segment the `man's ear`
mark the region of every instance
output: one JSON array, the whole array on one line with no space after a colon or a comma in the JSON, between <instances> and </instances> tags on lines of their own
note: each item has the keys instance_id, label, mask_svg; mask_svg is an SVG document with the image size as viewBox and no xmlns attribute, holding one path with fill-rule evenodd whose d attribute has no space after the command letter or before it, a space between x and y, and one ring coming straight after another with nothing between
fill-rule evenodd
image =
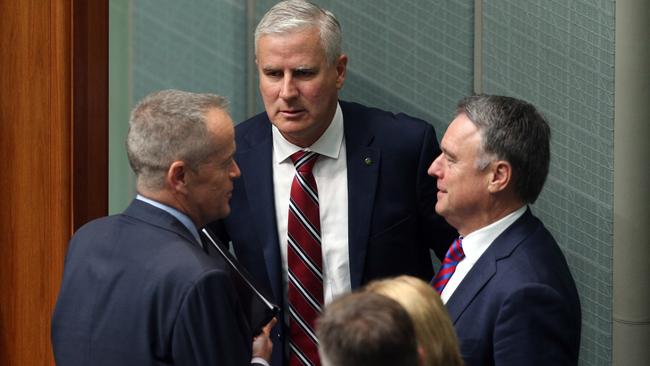
<instances>
[{"instance_id":1,"label":"man's ear","mask_svg":"<svg viewBox=\"0 0 650 366\"><path fill-rule=\"evenodd\" d=\"M506 189L509 185L512 178L512 168L509 162L502 160L498 160L491 163L491 166L487 169L490 169L490 180L488 184L488 191L491 193L495 193L500 192Z\"/></svg>"},{"instance_id":2,"label":"man's ear","mask_svg":"<svg viewBox=\"0 0 650 366\"><path fill-rule=\"evenodd\" d=\"M348 58L345 54L341 54L336 62L336 66L337 76L336 85L337 89L341 89L343 86L345 80L346 74L346 69Z\"/></svg>"},{"instance_id":3,"label":"man's ear","mask_svg":"<svg viewBox=\"0 0 650 366\"><path fill-rule=\"evenodd\" d=\"M187 173L188 167L186 163L182 161L174 161L170 166L167 172L166 179L168 185L175 191L183 193L187 193L187 180L188 178Z\"/></svg>"}]
</instances>

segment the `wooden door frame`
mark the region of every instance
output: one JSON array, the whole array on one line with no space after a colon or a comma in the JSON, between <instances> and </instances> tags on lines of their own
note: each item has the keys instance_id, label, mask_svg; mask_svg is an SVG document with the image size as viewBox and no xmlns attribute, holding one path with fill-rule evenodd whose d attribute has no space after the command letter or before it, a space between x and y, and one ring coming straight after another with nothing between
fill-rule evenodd
<instances>
[{"instance_id":1,"label":"wooden door frame","mask_svg":"<svg viewBox=\"0 0 650 366\"><path fill-rule=\"evenodd\" d=\"M108 211L108 62L108 0L75 0L73 11L73 70L73 151L72 224L74 231L92 219L106 215Z\"/></svg>"},{"instance_id":2,"label":"wooden door frame","mask_svg":"<svg viewBox=\"0 0 650 366\"><path fill-rule=\"evenodd\" d=\"M0 148L3 164L0 186L3 194L3 208L0 212L0 294L0 365L53 365L50 335L50 318L60 285L67 243L74 230L93 218L107 215L108 200L108 0L0 0L0 14L4 15L0 27L0 133Z\"/></svg>"}]
</instances>

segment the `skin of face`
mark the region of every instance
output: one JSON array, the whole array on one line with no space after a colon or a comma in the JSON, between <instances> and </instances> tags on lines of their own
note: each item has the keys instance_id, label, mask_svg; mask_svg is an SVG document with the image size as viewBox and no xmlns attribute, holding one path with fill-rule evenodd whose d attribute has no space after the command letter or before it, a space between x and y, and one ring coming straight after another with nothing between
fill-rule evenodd
<instances>
[{"instance_id":1,"label":"skin of face","mask_svg":"<svg viewBox=\"0 0 650 366\"><path fill-rule=\"evenodd\" d=\"M217 109L213 109L206 114L206 125L217 149L213 155L195 169L187 169L185 177L186 181L187 206L186 210L198 227L202 227L208 223L227 216L230 212L230 200L233 188L233 180L240 176L240 170L234 159L235 147L233 122L227 112Z\"/></svg>"},{"instance_id":2,"label":"skin of face","mask_svg":"<svg viewBox=\"0 0 650 366\"><path fill-rule=\"evenodd\" d=\"M487 213L491 198L489 188L492 171L488 168L479 171L477 164L482 142L480 131L476 126L465 114L461 113L452 121L442 139L441 144L442 153L437 157L428 169L428 174L437 178L437 202L435 208L436 212L445 218L449 224L455 227L461 235L466 235L484 226L489 220L484 213Z\"/></svg>"},{"instance_id":3,"label":"skin of face","mask_svg":"<svg viewBox=\"0 0 650 366\"><path fill-rule=\"evenodd\" d=\"M319 31L315 28L308 28L289 33L264 35L258 39L256 61L259 73L259 87L268 117L288 141L300 147L310 146L321 136L328 127L334 115L338 98L338 92L344 84L347 56L341 54L333 64L327 62L324 49L321 45Z\"/></svg>"}]
</instances>

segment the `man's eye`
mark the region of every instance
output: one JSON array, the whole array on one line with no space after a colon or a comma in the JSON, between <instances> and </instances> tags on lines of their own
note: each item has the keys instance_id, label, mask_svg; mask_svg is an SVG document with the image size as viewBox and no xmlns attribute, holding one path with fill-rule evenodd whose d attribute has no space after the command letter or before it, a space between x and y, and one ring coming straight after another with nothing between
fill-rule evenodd
<instances>
[{"instance_id":1,"label":"man's eye","mask_svg":"<svg viewBox=\"0 0 650 366\"><path fill-rule=\"evenodd\" d=\"M220 164L220 168L225 169L229 168L233 163L234 162L234 158L230 158Z\"/></svg>"},{"instance_id":2,"label":"man's eye","mask_svg":"<svg viewBox=\"0 0 650 366\"><path fill-rule=\"evenodd\" d=\"M294 72L294 76L300 78L306 78L311 77L315 75L315 71L311 70L298 70Z\"/></svg>"},{"instance_id":3,"label":"man's eye","mask_svg":"<svg viewBox=\"0 0 650 366\"><path fill-rule=\"evenodd\" d=\"M282 72L278 71L274 71L270 70L269 71L265 71L264 74L269 77L275 78L279 78L282 77Z\"/></svg>"}]
</instances>

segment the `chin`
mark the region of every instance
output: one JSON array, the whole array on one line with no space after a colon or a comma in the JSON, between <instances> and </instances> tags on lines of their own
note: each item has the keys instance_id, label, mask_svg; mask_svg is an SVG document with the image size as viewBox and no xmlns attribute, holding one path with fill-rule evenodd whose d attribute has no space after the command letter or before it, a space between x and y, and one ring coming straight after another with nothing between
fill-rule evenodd
<instances>
[{"instance_id":1,"label":"chin","mask_svg":"<svg viewBox=\"0 0 650 366\"><path fill-rule=\"evenodd\" d=\"M230 214L231 210L229 206L227 206L222 212L222 216L221 214L220 219L224 218L228 216Z\"/></svg>"},{"instance_id":2,"label":"chin","mask_svg":"<svg viewBox=\"0 0 650 366\"><path fill-rule=\"evenodd\" d=\"M227 210L220 210L217 212L215 212L215 214L209 222L210 223L223 219L228 216L230 212L230 208L225 209Z\"/></svg>"},{"instance_id":3,"label":"chin","mask_svg":"<svg viewBox=\"0 0 650 366\"><path fill-rule=\"evenodd\" d=\"M305 128L306 122L303 120L285 120L281 122L281 123L277 125L278 129L283 133L290 134L300 134Z\"/></svg>"}]
</instances>

